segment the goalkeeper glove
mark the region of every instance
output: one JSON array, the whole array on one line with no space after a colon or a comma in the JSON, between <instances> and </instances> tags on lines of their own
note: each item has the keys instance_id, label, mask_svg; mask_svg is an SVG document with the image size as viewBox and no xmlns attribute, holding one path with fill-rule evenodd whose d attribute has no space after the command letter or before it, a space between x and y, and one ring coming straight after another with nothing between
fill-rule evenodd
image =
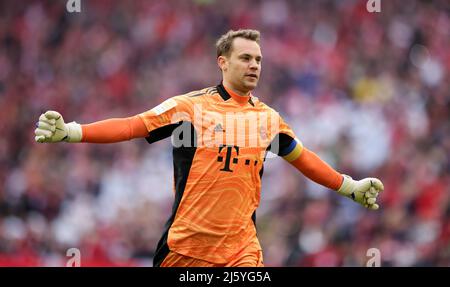
<instances>
[{"instance_id":1,"label":"goalkeeper glove","mask_svg":"<svg viewBox=\"0 0 450 287\"><path fill-rule=\"evenodd\" d=\"M376 178L367 178L357 181L353 180L350 176L344 175L343 183L337 192L340 194L352 199L365 207L374 210L378 210L379 206L376 202L377 197L379 192L383 191L384 189L382 182Z\"/></svg>"},{"instance_id":2,"label":"goalkeeper glove","mask_svg":"<svg viewBox=\"0 0 450 287\"><path fill-rule=\"evenodd\" d=\"M37 128L35 130L35 141L41 143L47 142L51 143L64 141L73 143L76 142L80 142L82 138L82 129L80 124L73 122L67 124L65 123L61 114L55 111L48 111L40 115L39 120L36 124Z\"/></svg>"}]
</instances>

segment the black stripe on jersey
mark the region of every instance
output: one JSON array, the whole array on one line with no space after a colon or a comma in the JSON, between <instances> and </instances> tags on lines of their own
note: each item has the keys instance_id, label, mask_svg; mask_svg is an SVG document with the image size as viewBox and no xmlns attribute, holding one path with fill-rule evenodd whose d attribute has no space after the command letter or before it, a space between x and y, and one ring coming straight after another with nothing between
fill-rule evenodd
<instances>
[{"instance_id":1,"label":"black stripe on jersey","mask_svg":"<svg viewBox=\"0 0 450 287\"><path fill-rule=\"evenodd\" d=\"M224 87L222 83L217 86L217 90L220 95L224 101L226 101L232 97L228 94L228 93Z\"/></svg>"},{"instance_id":2,"label":"black stripe on jersey","mask_svg":"<svg viewBox=\"0 0 450 287\"><path fill-rule=\"evenodd\" d=\"M276 140L278 140L280 141L279 145L281 150L282 147L283 149L290 144L293 139L289 136L285 134L278 134L267 148L266 148L264 157L261 168L259 172L260 179L262 180L263 175L264 171L264 161L265 163L267 153L271 150L272 143ZM256 229L256 210L252 215L252 220L254 223Z\"/></svg>"},{"instance_id":3,"label":"black stripe on jersey","mask_svg":"<svg viewBox=\"0 0 450 287\"><path fill-rule=\"evenodd\" d=\"M181 125L182 122L179 123L167 125L156 129L150 132L146 139L149 144L151 144L158 141L166 138L171 136L173 132L177 127Z\"/></svg>"},{"instance_id":4,"label":"black stripe on jersey","mask_svg":"<svg viewBox=\"0 0 450 287\"><path fill-rule=\"evenodd\" d=\"M191 145L191 147L186 147L182 146L173 148L174 177L175 181L175 199L172 208L172 213L165 225L165 230L162 236L157 245L153 262L153 266L157 267L161 266L162 263L170 251L167 242L169 230L174 221L175 217L183 195L187 181L187 180L196 150L196 145ZM191 122L191 131L195 133L194 127ZM194 136L190 138L197 138Z\"/></svg>"},{"instance_id":5,"label":"black stripe on jersey","mask_svg":"<svg viewBox=\"0 0 450 287\"><path fill-rule=\"evenodd\" d=\"M217 87L211 87L206 89L206 93L211 95L218 92Z\"/></svg>"},{"instance_id":6,"label":"black stripe on jersey","mask_svg":"<svg viewBox=\"0 0 450 287\"><path fill-rule=\"evenodd\" d=\"M203 91L199 92L196 92L198 93L192 92L186 95L189 97L196 97L201 96L207 94Z\"/></svg>"},{"instance_id":7,"label":"black stripe on jersey","mask_svg":"<svg viewBox=\"0 0 450 287\"><path fill-rule=\"evenodd\" d=\"M288 135L281 133L280 133L273 139L271 143L266 149L265 154L261 168L259 172L260 179L262 180L263 175L264 171L264 164L266 157L267 153L271 150L272 143L277 140L279 140L279 143L278 156L281 150L282 151L286 149L291 143L294 139ZM256 210L252 215L252 220L254 224L256 228Z\"/></svg>"},{"instance_id":8,"label":"black stripe on jersey","mask_svg":"<svg viewBox=\"0 0 450 287\"><path fill-rule=\"evenodd\" d=\"M277 140L279 141L278 146L279 144L278 154L279 156L281 151L285 150L291 143L294 139L288 135L281 133L280 133L273 139L271 143L266 149L261 169L259 173L260 178L262 181L262 177L264 172L264 163L268 152L271 151L272 143ZM256 229L256 211L252 214L252 219Z\"/></svg>"},{"instance_id":9,"label":"black stripe on jersey","mask_svg":"<svg viewBox=\"0 0 450 287\"><path fill-rule=\"evenodd\" d=\"M287 149L294 139L290 136L286 134L282 133L278 133L272 141L270 145L266 148L265 153L264 159L263 160L263 164L259 173L261 180L264 172L264 163L268 152L271 151L272 146L272 142L273 143L278 140L279 141L278 144L279 146L277 155L281 155L279 154L284 150L286 150Z\"/></svg>"}]
</instances>

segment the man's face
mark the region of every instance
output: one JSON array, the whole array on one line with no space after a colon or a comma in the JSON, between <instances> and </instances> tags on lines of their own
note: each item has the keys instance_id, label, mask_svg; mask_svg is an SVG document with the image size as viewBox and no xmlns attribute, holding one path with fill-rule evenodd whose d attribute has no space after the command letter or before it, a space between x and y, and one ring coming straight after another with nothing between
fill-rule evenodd
<instances>
[{"instance_id":1,"label":"man's face","mask_svg":"<svg viewBox=\"0 0 450 287\"><path fill-rule=\"evenodd\" d=\"M222 70L224 79L239 91L246 93L254 89L257 85L260 75L262 57L260 47L257 42L243 38L235 38L232 44L231 51L229 56L219 56L218 63Z\"/></svg>"}]
</instances>

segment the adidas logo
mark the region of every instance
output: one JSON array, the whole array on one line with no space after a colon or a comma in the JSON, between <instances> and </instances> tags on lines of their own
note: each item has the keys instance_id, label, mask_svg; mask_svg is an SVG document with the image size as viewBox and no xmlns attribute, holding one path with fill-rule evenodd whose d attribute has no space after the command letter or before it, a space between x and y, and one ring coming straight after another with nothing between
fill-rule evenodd
<instances>
[{"instance_id":1,"label":"adidas logo","mask_svg":"<svg viewBox=\"0 0 450 287\"><path fill-rule=\"evenodd\" d=\"M220 122L219 124L216 125L214 129L215 132L223 132L225 131L222 126Z\"/></svg>"}]
</instances>

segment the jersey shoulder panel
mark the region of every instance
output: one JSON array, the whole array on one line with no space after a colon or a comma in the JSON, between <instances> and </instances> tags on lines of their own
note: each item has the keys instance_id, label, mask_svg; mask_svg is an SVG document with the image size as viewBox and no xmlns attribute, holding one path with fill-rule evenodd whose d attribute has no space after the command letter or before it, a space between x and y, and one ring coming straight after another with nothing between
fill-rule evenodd
<instances>
[{"instance_id":1,"label":"jersey shoulder panel","mask_svg":"<svg viewBox=\"0 0 450 287\"><path fill-rule=\"evenodd\" d=\"M209 87L199 90L195 90L182 95L181 96L188 98L193 102L203 101L217 93L218 93L217 88L218 87L212 86L214 87Z\"/></svg>"},{"instance_id":2,"label":"jersey shoulder panel","mask_svg":"<svg viewBox=\"0 0 450 287\"><path fill-rule=\"evenodd\" d=\"M158 105L147 111L139 114L139 116L144 122L149 132L162 127L172 124L178 123L184 121L190 121L193 117L194 107L194 103L191 98L185 95L179 95L167 99Z\"/></svg>"}]
</instances>

